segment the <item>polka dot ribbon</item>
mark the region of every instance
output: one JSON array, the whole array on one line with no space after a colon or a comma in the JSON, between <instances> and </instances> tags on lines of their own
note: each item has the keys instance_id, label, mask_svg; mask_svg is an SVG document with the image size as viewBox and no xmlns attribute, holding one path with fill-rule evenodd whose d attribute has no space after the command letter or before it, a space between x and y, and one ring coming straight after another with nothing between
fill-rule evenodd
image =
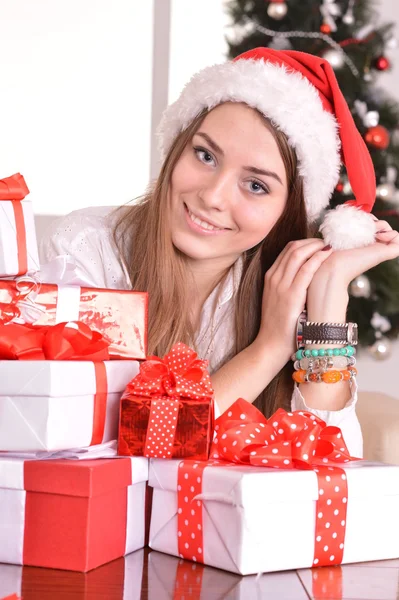
<instances>
[{"instance_id":1,"label":"polka dot ribbon","mask_svg":"<svg viewBox=\"0 0 399 600\"><path fill-rule=\"evenodd\" d=\"M346 475L344 469L336 465L359 459L350 456L339 428L330 426L310 412L300 411L289 413L280 408L268 421L254 406L240 398L215 421L215 437L208 462L183 461L179 464L178 483L178 539L179 553L182 558L203 562L202 513L202 501L195 498L202 493L202 482L203 472L206 467L223 466L230 464L250 465L281 469L294 469L313 470L317 476L318 486L318 498L316 504L315 548L313 562L314 566L341 564L343 555L346 525L346 513L348 493Z\"/></svg>"},{"instance_id":2,"label":"polka dot ribbon","mask_svg":"<svg viewBox=\"0 0 399 600\"><path fill-rule=\"evenodd\" d=\"M144 456L155 458L171 458L176 431L180 400L186 399L193 400L213 399L213 390L210 377L207 371L208 361L200 360L195 352L184 344L180 342L173 346L171 350L163 359L151 356L140 365L140 372L129 384L126 391L130 394L151 398L150 414L144 451Z\"/></svg>"}]
</instances>

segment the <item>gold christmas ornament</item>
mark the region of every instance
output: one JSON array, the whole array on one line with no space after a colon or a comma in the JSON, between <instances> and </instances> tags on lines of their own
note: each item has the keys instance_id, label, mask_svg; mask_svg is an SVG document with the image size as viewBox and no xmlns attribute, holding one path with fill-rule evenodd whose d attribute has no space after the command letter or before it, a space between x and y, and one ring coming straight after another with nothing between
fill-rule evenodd
<instances>
[{"instance_id":1,"label":"gold christmas ornament","mask_svg":"<svg viewBox=\"0 0 399 600\"><path fill-rule=\"evenodd\" d=\"M283 2L270 2L268 7L267 9L267 13L269 17L275 20L281 20L286 16L287 12L287 5Z\"/></svg>"},{"instance_id":2,"label":"gold christmas ornament","mask_svg":"<svg viewBox=\"0 0 399 600\"><path fill-rule=\"evenodd\" d=\"M324 52L323 53L323 58L329 62L333 68L334 69L341 69L344 65L344 55L342 51L340 51L333 49L329 49Z\"/></svg>"},{"instance_id":3,"label":"gold christmas ornament","mask_svg":"<svg viewBox=\"0 0 399 600\"><path fill-rule=\"evenodd\" d=\"M395 187L390 183L382 183L377 186L376 191L376 197L381 200L390 201L392 201L393 198L395 193Z\"/></svg>"},{"instance_id":4,"label":"gold christmas ornament","mask_svg":"<svg viewBox=\"0 0 399 600\"><path fill-rule=\"evenodd\" d=\"M371 355L377 360L384 360L390 357L392 348L391 347L391 343L389 339L384 336L382 336L371 346L368 349Z\"/></svg>"},{"instance_id":5,"label":"gold christmas ornament","mask_svg":"<svg viewBox=\"0 0 399 600\"><path fill-rule=\"evenodd\" d=\"M350 283L349 290L350 295L357 298L363 297L365 298L369 298L371 293L371 288L370 281L366 275L361 275L357 277Z\"/></svg>"}]
</instances>

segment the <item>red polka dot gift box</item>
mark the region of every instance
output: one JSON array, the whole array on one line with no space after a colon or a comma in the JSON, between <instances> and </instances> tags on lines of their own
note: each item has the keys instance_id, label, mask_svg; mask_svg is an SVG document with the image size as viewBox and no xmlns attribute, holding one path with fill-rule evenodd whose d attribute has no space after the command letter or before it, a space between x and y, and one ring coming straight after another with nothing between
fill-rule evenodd
<instances>
[{"instance_id":1,"label":"red polka dot gift box","mask_svg":"<svg viewBox=\"0 0 399 600\"><path fill-rule=\"evenodd\" d=\"M144 547L146 539L146 528L148 461L144 458L119 458L88 460L26 460L0 457L0 563L7 563L85 572Z\"/></svg>"},{"instance_id":2,"label":"red polka dot gift box","mask_svg":"<svg viewBox=\"0 0 399 600\"><path fill-rule=\"evenodd\" d=\"M22 175L18 173L0 180L0 277L24 275L29 271L39 271L39 261L33 210L31 202L26 197L30 192Z\"/></svg>"},{"instance_id":3,"label":"red polka dot gift box","mask_svg":"<svg viewBox=\"0 0 399 600\"><path fill-rule=\"evenodd\" d=\"M212 446L209 461L183 460L164 461L151 459L149 483L154 489L149 544L152 549L243 575L328 565L399 558L399 466L372 463L350 457L339 428L326 425L322 420L310 413L300 411L288 413L280 409L268 420L254 407L241 399L215 421L216 437Z\"/></svg>"},{"instance_id":4,"label":"red polka dot gift box","mask_svg":"<svg viewBox=\"0 0 399 600\"><path fill-rule=\"evenodd\" d=\"M121 401L118 453L121 455L168 459L188 457L203 460L208 459L213 432L213 392L210 377L207 371L207 361L199 360L196 353L184 344L178 342L164 358L150 357L140 364L140 371L128 385Z\"/></svg>"}]
</instances>

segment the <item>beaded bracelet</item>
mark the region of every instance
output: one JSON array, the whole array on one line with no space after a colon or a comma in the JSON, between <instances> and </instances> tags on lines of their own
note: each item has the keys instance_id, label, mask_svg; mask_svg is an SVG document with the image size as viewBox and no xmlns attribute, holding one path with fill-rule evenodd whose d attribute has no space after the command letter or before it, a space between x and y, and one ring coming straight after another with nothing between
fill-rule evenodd
<instances>
[{"instance_id":1,"label":"beaded bracelet","mask_svg":"<svg viewBox=\"0 0 399 600\"><path fill-rule=\"evenodd\" d=\"M342 348L310 349L298 349L292 358L293 362L295 359L299 360L303 358L315 357L334 356L353 356L356 352L353 346L348 345Z\"/></svg>"},{"instance_id":2,"label":"beaded bracelet","mask_svg":"<svg viewBox=\"0 0 399 600\"><path fill-rule=\"evenodd\" d=\"M350 381L356 377L357 373L357 369L355 367L351 367L344 370L336 371L338 370L325 371L321 373L310 372L302 369L294 372L292 376L296 383L320 382L329 383L336 383L340 381Z\"/></svg>"},{"instance_id":3,"label":"beaded bracelet","mask_svg":"<svg viewBox=\"0 0 399 600\"><path fill-rule=\"evenodd\" d=\"M296 370L305 369L303 370L314 369L326 370L329 369L344 369L355 365L356 361L355 357L341 356L329 356L327 357L315 357L303 358L299 360L294 361L294 369Z\"/></svg>"}]
</instances>

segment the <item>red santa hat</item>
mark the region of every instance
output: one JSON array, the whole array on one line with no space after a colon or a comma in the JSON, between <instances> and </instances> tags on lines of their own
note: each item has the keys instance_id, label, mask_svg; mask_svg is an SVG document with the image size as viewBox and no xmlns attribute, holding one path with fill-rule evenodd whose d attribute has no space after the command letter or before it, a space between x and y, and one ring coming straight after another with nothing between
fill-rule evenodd
<instances>
[{"instance_id":1,"label":"red santa hat","mask_svg":"<svg viewBox=\"0 0 399 600\"><path fill-rule=\"evenodd\" d=\"M185 87L178 99L165 110L159 129L161 151L165 154L181 131L187 128L194 118L204 110L209 110L224 102L242 102L254 108L271 120L274 126L283 131L297 156L299 172L303 179L305 201L309 223L322 218L339 178L341 162L345 164L355 199L326 212L320 229L326 243L338 250L366 246L375 240L375 224L370 214L375 198L375 175L371 158L364 141L357 129L345 99L339 87L333 69L327 60L298 51L281 51L261 47L249 51L228 62L208 67L195 74Z\"/></svg>"}]
</instances>

